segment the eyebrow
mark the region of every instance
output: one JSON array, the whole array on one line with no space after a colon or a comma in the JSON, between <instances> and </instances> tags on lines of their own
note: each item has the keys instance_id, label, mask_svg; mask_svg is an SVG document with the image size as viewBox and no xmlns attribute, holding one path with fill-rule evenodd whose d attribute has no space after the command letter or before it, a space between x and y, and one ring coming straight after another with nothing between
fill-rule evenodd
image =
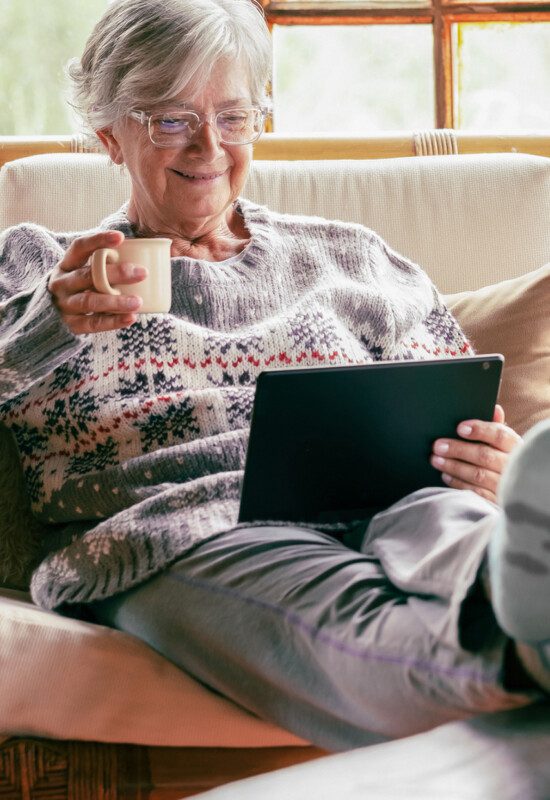
<instances>
[{"instance_id":1,"label":"eyebrow","mask_svg":"<svg viewBox=\"0 0 550 800\"><path fill-rule=\"evenodd\" d=\"M241 104L252 104L252 99L248 97L238 97L223 101L215 107L218 109L229 108ZM166 109L181 108L187 110L194 110L194 107L188 101L168 101L167 103L158 106L159 109Z\"/></svg>"}]
</instances>

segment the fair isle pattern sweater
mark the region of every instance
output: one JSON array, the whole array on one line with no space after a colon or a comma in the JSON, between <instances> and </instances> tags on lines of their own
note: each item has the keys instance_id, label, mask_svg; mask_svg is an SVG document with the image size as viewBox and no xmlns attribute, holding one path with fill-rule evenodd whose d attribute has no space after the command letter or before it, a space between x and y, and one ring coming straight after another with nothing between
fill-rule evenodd
<instances>
[{"instance_id":1,"label":"fair isle pattern sweater","mask_svg":"<svg viewBox=\"0 0 550 800\"><path fill-rule=\"evenodd\" d=\"M75 337L62 321L47 289L47 276L76 234L55 234L33 224L20 225L5 232L0 243L0 415L17 442L34 514L51 527L44 544L45 557L33 575L31 590L35 602L47 608L102 599L145 581L202 541L236 526L243 467L257 375L268 368L356 364L379 360L444 357L467 355L470 346L426 275L418 267L390 250L378 236L359 225L275 213L242 199L237 205L252 238L240 255L218 264L181 257L172 259L173 302L170 314L142 315L130 329ZM134 236L124 208L98 226Z\"/></svg>"}]
</instances>

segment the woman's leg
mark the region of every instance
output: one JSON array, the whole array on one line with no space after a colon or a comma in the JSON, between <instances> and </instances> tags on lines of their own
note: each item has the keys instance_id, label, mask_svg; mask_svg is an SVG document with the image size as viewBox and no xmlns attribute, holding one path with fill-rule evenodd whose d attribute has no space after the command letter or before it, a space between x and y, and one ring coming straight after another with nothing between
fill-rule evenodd
<instances>
[{"instance_id":1,"label":"woman's leg","mask_svg":"<svg viewBox=\"0 0 550 800\"><path fill-rule=\"evenodd\" d=\"M514 453L502 482L500 497L503 513L490 544L489 573L492 602L501 627L518 642L517 650L521 660L529 672L541 686L550 692L550 419L534 427L526 436L523 446Z\"/></svg>"},{"instance_id":2,"label":"woman's leg","mask_svg":"<svg viewBox=\"0 0 550 800\"><path fill-rule=\"evenodd\" d=\"M475 584L494 511L491 505L472 494L443 489L412 498L371 522L363 553L354 552L332 537L311 530L287 527L258 527L234 530L205 542L160 575L136 589L93 605L98 620L136 635L204 683L252 711L327 749L346 749L424 730L452 719L486 711L515 707L527 703L533 695L507 692L503 687L503 665L508 642L490 615L485 621L485 645L473 654L460 645L460 612ZM407 546L416 556L407 559Z\"/></svg>"}]
</instances>

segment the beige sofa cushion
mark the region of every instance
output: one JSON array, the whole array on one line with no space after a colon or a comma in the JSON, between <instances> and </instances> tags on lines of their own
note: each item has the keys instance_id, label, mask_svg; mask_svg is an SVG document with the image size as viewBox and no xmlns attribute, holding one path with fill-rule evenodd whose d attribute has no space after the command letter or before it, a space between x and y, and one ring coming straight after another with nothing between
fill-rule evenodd
<instances>
[{"instance_id":1,"label":"beige sofa cushion","mask_svg":"<svg viewBox=\"0 0 550 800\"><path fill-rule=\"evenodd\" d=\"M60 616L33 606L24 594L4 591L0 595L0 733L30 735L55 739L68 739L167 746L254 747L302 745L303 741L271 724L264 722L202 686L140 641L124 633L101 626Z\"/></svg>"},{"instance_id":2,"label":"beige sofa cushion","mask_svg":"<svg viewBox=\"0 0 550 800\"><path fill-rule=\"evenodd\" d=\"M525 273L550 261L550 159L522 154L486 154L351 161L254 162L243 195L281 212L313 214L363 223L383 236L393 248L423 265L442 292L453 292L480 287ZM6 164L0 173L0 229L24 220L38 222L57 230L78 230L92 226L122 203L129 193L129 177L100 154L60 154L35 156Z\"/></svg>"},{"instance_id":3,"label":"beige sofa cushion","mask_svg":"<svg viewBox=\"0 0 550 800\"><path fill-rule=\"evenodd\" d=\"M447 303L459 321L477 351L483 353L500 352L506 357L499 400L505 410L507 423L522 435L537 422L550 416L550 264L528 274L471 292L464 292L446 297Z\"/></svg>"}]
</instances>

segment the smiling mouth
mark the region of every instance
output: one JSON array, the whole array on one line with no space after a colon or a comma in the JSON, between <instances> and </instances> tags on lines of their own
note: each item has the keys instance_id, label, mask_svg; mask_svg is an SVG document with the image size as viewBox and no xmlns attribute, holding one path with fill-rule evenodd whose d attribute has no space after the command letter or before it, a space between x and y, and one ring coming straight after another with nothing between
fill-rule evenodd
<instances>
[{"instance_id":1,"label":"smiling mouth","mask_svg":"<svg viewBox=\"0 0 550 800\"><path fill-rule=\"evenodd\" d=\"M207 173L185 172L177 170L171 170L178 175L183 178L191 181L204 182L212 181L224 175L226 171Z\"/></svg>"}]
</instances>

